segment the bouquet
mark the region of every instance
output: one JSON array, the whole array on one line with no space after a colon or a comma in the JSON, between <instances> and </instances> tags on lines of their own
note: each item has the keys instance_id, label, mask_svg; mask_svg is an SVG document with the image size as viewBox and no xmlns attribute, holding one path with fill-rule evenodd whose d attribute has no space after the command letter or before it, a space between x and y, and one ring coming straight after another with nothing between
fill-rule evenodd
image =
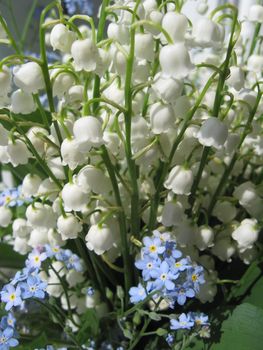
<instances>
[{"instance_id":1,"label":"bouquet","mask_svg":"<svg viewBox=\"0 0 263 350\"><path fill-rule=\"evenodd\" d=\"M0 43L11 47L14 52L0 61L0 156L2 178L0 200L0 288L0 350L15 348L19 350L122 349L206 349L221 350L233 348L241 350L261 350L263 318L262 290L263 286L262 269L263 180L262 83L263 58L262 41L263 5L252 5L244 21L240 22L237 8L228 3L211 11L205 0L195 2L199 17L192 22L184 11L187 1L138 0L134 1L102 0L97 23L90 15L66 13L65 9L82 10L76 4L82 2L62 2L55 0L42 11L39 21L39 55L28 53L13 36L5 19L0 15Z\"/></svg>"}]
</instances>

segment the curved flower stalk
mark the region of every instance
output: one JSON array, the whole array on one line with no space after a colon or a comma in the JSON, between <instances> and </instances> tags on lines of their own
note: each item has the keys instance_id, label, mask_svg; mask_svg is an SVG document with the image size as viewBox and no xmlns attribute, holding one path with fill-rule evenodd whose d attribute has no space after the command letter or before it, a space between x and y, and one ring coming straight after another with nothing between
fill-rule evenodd
<instances>
[{"instance_id":1,"label":"curved flower stalk","mask_svg":"<svg viewBox=\"0 0 263 350\"><path fill-rule=\"evenodd\" d=\"M236 8L228 3L210 12L207 0L197 0L198 19L191 22L185 12L185 1L117 1L102 0L97 29L87 7L88 1L53 1L43 11L40 18L39 38L40 54L23 55L20 43L16 44L4 19L0 17L0 43L9 43L16 52L0 61L0 166L4 183L7 170L12 177L10 189L0 185L0 262L7 266L12 258L3 253L14 249L17 267L26 255L25 264L9 282L9 271L0 272L4 281L0 299L6 313L0 327L0 349L8 350L20 343L26 346L38 331L33 319L18 316L26 309L25 316L41 309L40 326L47 331L47 342L37 347L44 349L134 349L148 347L185 349L200 338L213 347L214 309L233 309L232 285L238 286L246 265L254 265L262 250L260 239L263 203L262 186L263 177L262 94L263 54L260 33L263 12L261 4L251 8L248 17L256 32L247 46ZM5 320L13 321L9 311L13 310L17 321L16 331ZM236 265L243 267L237 272Z\"/></svg>"}]
</instances>

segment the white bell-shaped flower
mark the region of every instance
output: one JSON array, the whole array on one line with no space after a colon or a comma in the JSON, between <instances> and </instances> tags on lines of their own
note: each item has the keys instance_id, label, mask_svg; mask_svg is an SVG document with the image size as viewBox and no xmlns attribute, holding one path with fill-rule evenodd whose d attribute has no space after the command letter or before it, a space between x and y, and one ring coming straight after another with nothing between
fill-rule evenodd
<instances>
[{"instance_id":1,"label":"white bell-shaped flower","mask_svg":"<svg viewBox=\"0 0 263 350\"><path fill-rule=\"evenodd\" d=\"M252 246L254 247L244 250L246 251L239 252L239 256L241 260L242 260L244 264L249 265L259 257L259 252L256 246Z\"/></svg>"},{"instance_id":2,"label":"white bell-shaped flower","mask_svg":"<svg viewBox=\"0 0 263 350\"><path fill-rule=\"evenodd\" d=\"M36 62L29 62L20 66L16 66L13 71L14 75L14 83L20 88L24 91L28 93L37 93L39 89L43 89L45 85L43 76L41 68Z\"/></svg>"},{"instance_id":3,"label":"white bell-shaped flower","mask_svg":"<svg viewBox=\"0 0 263 350\"><path fill-rule=\"evenodd\" d=\"M257 224L257 220L253 219L244 219L237 228L233 231L232 236L232 238L236 241L237 241L238 248L241 253L247 249L252 248L253 244L257 241L259 233L259 229Z\"/></svg>"},{"instance_id":4,"label":"white bell-shaped flower","mask_svg":"<svg viewBox=\"0 0 263 350\"><path fill-rule=\"evenodd\" d=\"M149 135L149 128L145 118L144 118L140 116L137 116L132 118L131 125L131 141L137 151L139 148L144 147L147 141L146 140Z\"/></svg>"},{"instance_id":5,"label":"white bell-shaped flower","mask_svg":"<svg viewBox=\"0 0 263 350\"><path fill-rule=\"evenodd\" d=\"M151 129L154 134L159 134L166 133L172 128L173 128L175 120L173 108L170 105L157 102L157 103L153 104L150 109L150 119Z\"/></svg>"},{"instance_id":6,"label":"white bell-shaped flower","mask_svg":"<svg viewBox=\"0 0 263 350\"><path fill-rule=\"evenodd\" d=\"M53 275L48 278L48 284L46 290L49 295L54 297L58 299L63 292L63 288L61 284L60 279L55 275Z\"/></svg>"},{"instance_id":7,"label":"white bell-shaped flower","mask_svg":"<svg viewBox=\"0 0 263 350\"><path fill-rule=\"evenodd\" d=\"M65 72L58 74L57 70L54 70L52 73L51 78L55 76L55 78L53 82L53 95L59 97L57 98L62 98L64 94L68 91L71 86L73 86L74 82L74 78L72 74L66 73Z\"/></svg>"},{"instance_id":8,"label":"white bell-shaped flower","mask_svg":"<svg viewBox=\"0 0 263 350\"><path fill-rule=\"evenodd\" d=\"M66 275L66 276L67 284L68 282L70 288L74 287L78 284L84 281L85 277L82 275L84 274L73 269L70 269Z\"/></svg>"},{"instance_id":9,"label":"white bell-shaped flower","mask_svg":"<svg viewBox=\"0 0 263 350\"><path fill-rule=\"evenodd\" d=\"M254 22L263 23L263 6L255 4L249 7L248 18L249 21Z\"/></svg>"},{"instance_id":10,"label":"white bell-shaped flower","mask_svg":"<svg viewBox=\"0 0 263 350\"><path fill-rule=\"evenodd\" d=\"M14 220L12 225L13 235L14 237L27 238L30 232L30 228L28 225L26 220L22 218L18 218Z\"/></svg>"},{"instance_id":11,"label":"white bell-shaped flower","mask_svg":"<svg viewBox=\"0 0 263 350\"><path fill-rule=\"evenodd\" d=\"M222 147L226 140L228 135L228 130L226 125L221 121L217 118L213 117L209 117L209 118L205 120L197 134L198 141L204 146L213 147L217 149L219 149Z\"/></svg>"},{"instance_id":12,"label":"white bell-shaped flower","mask_svg":"<svg viewBox=\"0 0 263 350\"><path fill-rule=\"evenodd\" d=\"M152 34L148 33L137 33L135 36L135 54L137 58L141 59L145 59L150 62L153 61L154 57L154 42Z\"/></svg>"},{"instance_id":13,"label":"white bell-shaped flower","mask_svg":"<svg viewBox=\"0 0 263 350\"><path fill-rule=\"evenodd\" d=\"M96 46L90 38L86 38L88 39L81 40L77 40L72 44L71 49L71 53L74 60L74 64L76 71L79 71L84 70L90 72L95 70L96 68L98 57L98 50Z\"/></svg>"},{"instance_id":14,"label":"white bell-shaped flower","mask_svg":"<svg viewBox=\"0 0 263 350\"><path fill-rule=\"evenodd\" d=\"M42 247L47 244L49 243L48 238L48 229L44 227L40 227L42 228L36 228L31 231L29 240L28 241L28 245L32 247L33 248Z\"/></svg>"},{"instance_id":15,"label":"white bell-shaped flower","mask_svg":"<svg viewBox=\"0 0 263 350\"><path fill-rule=\"evenodd\" d=\"M187 247L187 248L191 247L194 243L194 238L196 234L197 230L196 226L191 223L191 222L187 220L183 220L179 225L175 227L174 233L176 238L176 242L181 246L179 247Z\"/></svg>"},{"instance_id":16,"label":"white bell-shaped flower","mask_svg":"<svg viewBox=\"0 0 263 350\"><path fill-rule=\"evenodd\" d=\"M263 56L258 54L252 54L254 55L250 55L247 62L247 70L251 72L257 73L261 73L263 69Z\"/></svg>"},{"instance_id":17,"label":"white bell-shaped flower","mask_svg":"<svg viewBox=\"0 0 263 350\"><path fill-rule=\"evenodd\" d=\"M88 202L88 199L86 193L84 193L81 187L76 184L72 183L67 183L63 188L61 193L65 208L66 211L70 211L72 210L76 211L80 211L84 209Z\"/></svg>"},{"instance_id":18,"label":"white bell-shaped flower","mask_svg":"<svg viewBox=\"0 0 263 350\"><path fill-rule=\"evenodd\" d=\"M209 19L205 17L203 17L194 23L192 33L195 42L198 46L205 47L218 47L221 45L224 38L224 34L223 27Z\"/></svg>"},{"instance_id":19,"label":"white bell-shaped flower","mask_svg":"<svg viewBox=\"0 0 263 350\"><path fill-rule=\"evenodd\" d=\"M53 50L58 50L64 53L69 53L73 42L74 41L76 36L74 32L70 31L64 24L60 23L54 26L51 31L50 36L50 43L53 48Z\"/></svg>"},{"instance_id":20,"label":"white bell-shaped flower","mask_svg":"<svg viewBox=\"0 0 263 350\"><path fill-rule=\"evenodd\" d=\"M125 25L120 23L115 23L113 22L109 24L107 30L107 35L109 39L112 39L117 41L121 44L123 45L128 44L129 40L129 30L128 26Z\"/></svg>"},{"instance_id":21,"label":"white bell-shaped flower","mask_svg":"<svg viewBox=\"0 0 263 350\"><path fill-rule=\"evenodd\" d=\"M213 211L213 215L217 217L220 221L224 223L228 223L232 221L235 217L237 213L236 207L231 203L227 201L219 201L221 202L217 202Z\"/></svg>"},{"instance_id":22,"label":"white bell-shaped flower","mask_svg":"<svg viewBox=\"0 0 263 350\"><path fill-rule=\"evenodd\" d=\"M26 217L31 226L37 228L41 227L48 228L52 228L56 227L56 216L52 209L49 205L40 203L41 202L37 202L33 204L35 205L29 205L26 210Z\"/></svg>"},{"instance_id":23,"label":"white bell-shaped flower","mask_svg":"<svg viewBox=\"0 0 263 350\"><path fill-rule=\"evenodd\" d=\"M100 255L107 251L108 250L113 247L114 243L116 242L114 234L111 227L105 224L100 225L92 225L89 230L88 233L85 238L87 247L89 250L93 251L97 254Z\"/></svg>"},{"instance_id":24,"label":"white bell-shaped flower","mask_svg":"<svg viewBox=\"0 0 263 350\"><path fill-rule=\"evenodd\" d=\"M64 163L69 166L70 169L73 170L79 165L83 164L85 162L86 158L84 153L80 152L78 143L77 143L75 139L64 139L61 145L61 155Z\"/></svg>"},{"instance_id":25,"label":"white bell-shaped flower","mask_svg":"<svg viewBox=\"0 0 263 350\"><path fill-rule=\"evenodd\" d=\"M74 239L78 237L78 233L82 231L82 225L74 215L69 213L69 214L63 216L63 215L60 216L57 221L57 229L58 231L61 235L63 240L72 239Z\"/></svg>"},{"instance_id":26,"label":"white bell-shaped flower","mask_svg":"<svg viewBox=\"0 0 263 350\"><path fill-rule=\"evenodd\" d=\"M13 248L15 252L17 252L22 255L26 255L28 252L32 250L32 249L28 244L28 238L24 238L16 237L14 241L14 243Z\"/></svg>"},{"instance_id":27,"label":"white bell-shaped flower","mask_svg":"<svg viewBox=\"0 0 263 350\"><path fill-rule=\"evenodd\" d=\"M157 75L156 76L154 83L152 84L152 88L156 95L164 101L169 103L173 103L182 93L183 89L183 82L174 78L170 77L163 77L161 74Z\"/></svg>"},{"instance_id":28,"label":"white bell-shaped flower","mask_svg":"<svg viewBox=\"0 0 263 350\"><path fill-rule=\"evenodd\" d=\"M22 183L22 187L21 191L23 195L23 196L28 197L35 196L37 193L42 180L38 175L34 174L27 174L24 178Z\"/></svg>"},{"instance_id":29,"label":"white bell-shaped flower","mask_svg":"<svg viewBox=\"0 0 263 350\"><path fill-rule=\"evenodd\" d=\"M96 289L92 295L91 293L91 295L87 293L86 296L86 307L89 308L95 308L100 302L101 301L100 294Z\"/></svg>"},{"instance_id":30,"label":"white bell-shaped flower","mask_svg":"<svg viewBox=\"0 0 263 350\"><path fill-rule=\"evenodd\" d=\"M188 25L188 21L185 15L175 12L167 12L163 17L162 22L162 26L164 30L166 30L174 42L182 42L185 40L185 36L187 29ZM164 38L162 35L162 42Z\"/></svg>"},{"instance_id":31,"label":"white bell-shaped flower","mask_svg":"<svg viewBox=\"0 0 263 350\"><path fill-rule=\"evenodd\" d=\"M230 67L230 75L228 79L227 80L228 85L232 87L237 91L238 91L245 86L244 85L245 79L243 70L239 67L235 66L231 66L233 67Z\"/></svg>"},{"instance_id":32,"label":"white bell-shaped flower","mask_svg":"<svg viewBox=\"0 0 263 350\"><path fill-rule=\"evenodd\" d=\"M236 250L236 248L231 238L227 237L223 237L223 238L216 240L215 244L212 248L212 253L216 256L221 260L224 261L231 262L232 259L231 259L234 254Z\"/></svg>"},{"instance_id":33,"label":"white bell-shaped flower","mask_svg":"<svg viewBox=\"0 0 263 350\"><path fill-rule=\"evenodd\" d=\"M192 170L188 169L183 166L178 165L173 168L172 169L169 174L168 177L164 183L164 187L172 191L173 193L181 195L189 195L193 182L194 179Z\"/></svg>"},{"instance_id":34,"label":"white bell-shaped flower","mask_svg":"<svg viewBox=\"0 0 263 350\"><path fill-rule=\"evenodd\" d=\"M165 77L172 77L179 80L184 78L193 70L194 66L191 62L189 54L187 49L183 43L176 43L172 45L167 45L161 48L159 57L162 74Z\"/></svg>"},{"instance_id":35,"label":"white bell-shaped flower","mask_svg":"<svg viewBox=\"0 0 263 350\"><path fill-rule=\"evenodd\" d=\"M9 159L12 165L16 167L17 166L21 164L27 164L30 156L31 155L25 144L25 143L20 140L16 140L15 143L10 142L7 147L7 151L9 156Z\"/></svg>"},{"instance_id":36,"label":"white bell-shaped flower","mask_svg":"<svg viewBox=\"0 0 263 350\"><path fill-rule=\"evenodd\" d=\"M0 123L0 145L3 146L7 146L8 144L8 138L9 134L8 130L6 130Z\"/></svg>"},{"instance_id":37,"label":"white bell-shaped flower","mask_svg":"<svg viewBox=\"0 0 263 350\"><path fill-rule=\"evenodd\" d=\"M183 221L184 217L184 209L181 203L177 201L178 202L166 202L164 205L162 213L160 220L163 225L167 227L169 227L177 225Z\"/></svg>"},{"instance_id":38,"label":"white bell-shaped flower","mask_svg":"<svg viewBox=\"0 0 263 350\"><path fill-rule=\"evenodd\" d=\"M85 152L89 151L92 146L97 147L101 146L104 142L103 139L102 124L98 118L91 116L86 116L78 119L74 124L73 129L73 133L77 143L79 146L79 150Z\"/></svg>"},{"instance_id":39,"label":"white bell-shaped flower","mask_svg":"<svg viewBox=\"0 0 263 350\"><path fill-rule=\"evenodd\" d=\"M103 171L91 165L88 165L83 168L80 171L77 176L76 180L78 184L83 190L85 192L93 192L99 194L106 194L112 189L110 180L106 176Z\"/></svg>"},{"instance_id":40,"label":"white bell-shaped flower","mask_svg":"<svg viewBox=\"0 0 263 350\"><path fill-rule=\"evenodd\" d=\"M209 247L212 247L214 244L214 232L211 227L207 226L200 226L196 232L194 239L195 239L195 244L200 251L202 251Z\"/></svg>"},{"instance_id":41,"label":"white bell-shaped flower","mask_svg":"<svg viewBox=\"0 0 263 350\"><path fill-rule=\"evenodd\" d=\"M81 85L75 85L71 87L70 87L66 94L65 99L66 103L72 107L76 107L76 108L80 107L81 104L83 100L84 87Z\"/></svg>"},{"instance_id":42,"label":"white bell-shaped flower","mask_svg":"<svg viewBox=\"0 0 263 350\"><path fill-rule=\"evenodd\" d=\"M7 66L2 66L0 70L0 84L1 88L0 92L0 96L6 96L11 90L12 76L10 70Z\"/></svg>"},{"instance_id":43,"label":"white bell-shaped flower","mask_svg":"<svg viewBox=\"0 0 263 350\"><path fill-rule=\"evenodd\" d=\"M247 207L249 207L257 199L258 195L256 191L255 187L253 183L249 181L246 182L236 187L233 193L233 196L237 199L239 200L240 205L241 205L246 208Z\"/></svg>"},{"instance_id":44,"label":"white bell-shaped flower","mask_svg":"<svg viewBox=\"0 0 263 350\"><path fill-rule=\"evenodd\" d=\"M2 164L6 164L9 163L10 159L9 156L7 152L7 147L9 146L0 146L0 161Z\"/></svg>"},{"instance_id":45,"label":"white bell-shaped flower","mask_svg":"<svg viewBox=\"0 0 263 350\"><path fill-rule=\"evenodd\" d=\"M35 111L37 107L35 103L32 95L19 89L19 90L14 91L11 96L11 109L14 113L29 114Z\"/></svg>"},{"instance_id":46,"label":"white bell-shaped flower","mask_svg":"<svg viewBox=\"0 0 263 350\"><path fill-rule=\"evenodd\" d=\"M12 217L12 212L9 208L2 206L0 206L0 227L6 227L11 223Z\"/></svg>"}]
</instances>

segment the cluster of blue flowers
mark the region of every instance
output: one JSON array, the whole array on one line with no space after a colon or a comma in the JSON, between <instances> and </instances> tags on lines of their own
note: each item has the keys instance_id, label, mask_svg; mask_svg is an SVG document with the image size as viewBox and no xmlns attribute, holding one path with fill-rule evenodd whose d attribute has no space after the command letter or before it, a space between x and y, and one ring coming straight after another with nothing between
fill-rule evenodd
<instances>
[{"instance_id":1,"label":"cluster of blue flowers","mask_svg":"<svg viewBox=\"0 0 263 350\"><path fill-rule=\"evenodd\" d=\"M94 5L92 0L64 0L63 2L68 15L73 15L77 13L78 13L91 16L93 13L94 9Z\"/></svg>"},{"instance_id":2,"label":"cluster of blue flowers","mask_svg":"<svg viewBox=\"0 0 263 350\"><path fill-rule=\"evenodd\" d=\"M8 313L8 315L2 317L2 318L0 322L0 350L8 350L11 348L9 347L14 347L18 345L19 343L17 339L17 333L15 329L16 320L15 320L14 316L10 313Z\"/></svg>"},{"instance_id":3,"label":"cluster of blue flowers","mask_svg":"<svg viewBox=\"0 0 263 350\"><path fill-rule=\"evenodd\" d=\"M23 197L21 193L21 186L14 188L6 189L0 193L0 206L9 206L7 207L22 206L24 203L25 199L23 199Z\"/></svg>"},{"instance_id":4,"label":"cluster of blue flowers","mask_svg":"<svg viewBox=\"0 0 263 350\"><path fill-rule=\"evenodd\" d=\"M74 254L71 250L67 249L62 249L62 248L58 246L52 247L49 245L45 245L45 252L43 253L46 257L47 258L53 258L53 257L58 261L60 261L64 263L67 269L73 269L79 272L83 272L84 268L83 262L82 261L79 257L78 255Z\"/></svg>"},{"instance_id":5,"label":"cluster of blue flowers","mask_svg":"<svg viewBox=\"0 0 263 350\"><path fill-rule=\"evenodd\" d=\"M184 313L180 314L178 318L179 319L171 319L170 322L170 326L171 330L175 330L176 331L180 329L187 330L191 330L195 329L199 334L201 336L205 329L207 335L208 333L209 335L209 327L208 316L202 313L198 313L190 312L186 314ZM175 341L175 336L171 333L170 333L166 336L166 340L168 344L168 345L172 347Z\"/></svg>"},{"instance_id":6,"label":"cluster of blue flowers","mask_svg":"<svg viewBox=\"0 0 263 350\"><path fill-rule=\"evenodd\" d=\"M169 233L161 233L155 230L153 237L145 237L143 240L143 245L141 252L141 258L135 262L135 266L142 271L142 276L143 282L136 287L132 287L129 292L130 296L130 300L133 304L144 300L149 293L157 292L156 295L166 299L169 303L170 307L173 308L175 304L184 305L188 298L193 298L199 290L200 284L205 283L203 267L197 265L188 257L182 257L182 252L177 249L175 240L171 239Z\"/></svg>"}]
</instances>

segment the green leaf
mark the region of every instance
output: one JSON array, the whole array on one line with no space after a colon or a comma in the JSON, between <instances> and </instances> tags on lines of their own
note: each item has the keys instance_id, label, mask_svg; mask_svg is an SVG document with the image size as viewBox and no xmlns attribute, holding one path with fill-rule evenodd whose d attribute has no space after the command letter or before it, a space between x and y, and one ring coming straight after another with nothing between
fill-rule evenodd
<instances>
[{"instance_id":1,"label":"green leaf","mask_svg":"<svg viewBox=\"0 0 263 350\"><path fill-rule=\"evenodd\" d=\"M254 284L249 293L243 300L245 302L247 302L255 306L259 307L263 309L263 277L262 277Z\"/></svg>"},{"instance_id":2,"label":"green leaf","mask_svg":"<svg viewBox=\"0 0 263 350\"><path fill-rule=\"evenodd\" d=\"M234 311L230 317L222 323L222 326L221 330L222 334L219 343L211 345L213 350L230 350L234 349L243 350L262 350L263 338L263 311L262 309L248 303L244 303L236 307Z\"/></svg>"},{"instance_id":3,"label":"green leaf","mask_svg":"<svg viewBox=\"0 0 263 350\"><path fill-rule=\"evenodd\" d=\"M160 321L161 320L161 316L154 312L150 312L148 315L150 319L154 320L155 321Z\"/></svg>"},{"instance_id":4,"label":"green leaf","mask_svg":"<svg viewBox=\"0 0 263 350\"><path fill-rule=\"evenodd\" d=\"M93 337L94 338L98 335L99 331L99 320L96 313L95 309L88 309L82 317L81 319L82 321L81 323L82 325L78 333L77 338L80 343L85 343L88 337L89 338Z\"/></svg>"},{"instance_id":5,"label":"green leaf","mask_svg":"<svg viewBox=\"0 0 263 350\"><path fill-rule=\"evenodd\" d=\"M130 330L126 329L123 331L124 336L129 339L131 339L129 340L133 339L133 336Z\"/></svg>"},{"instance_id":6,"label":"green leaf","mask_svg":"<svg viewBox=\"0 0 263 350\"><path fill-rule=\"evenodd\" d=\"M45 347L48 345L48 341L47 337L45 333L43 333L31 342L20 346L15 349L17 350L33 350Z\"/></svg>"},{"instance_id":7,"label":"green leaf","mask_svg":"<svg viewBox=\"0 0 263 350\"><path fill-rule=\"evenodd\" d=\"M260 268L259 263L263 262L261 261L254 261L248 268L242 277L237 285L233 287L231 293L231 297L237 298L241 297L249 291L249 290L253 285L262 275L262 268Z\"/></svg>"},{"instance_id":8,"label":"green leaf","mask_svg":"<svg viewBox=\"0 0 263 350\"><path fill-rule=\"evenodd\" d=\"M24 267L25 259L25 257L19 254L14 251L12 246L9 245L4 243L0 243L0 267L12 268L19 269Z\"/></svg>"},{"instance_id":9,"label":"green leaf","mask_svg":"<svg viewBox=\"0 0 263 350\"><path fill-rule=\"evenodd\" d=\"M159 336L163 336L167 334L169 332L167 330L162 328L158 328L156 332L157 335Z\"/></svg>"}]
</instances>

